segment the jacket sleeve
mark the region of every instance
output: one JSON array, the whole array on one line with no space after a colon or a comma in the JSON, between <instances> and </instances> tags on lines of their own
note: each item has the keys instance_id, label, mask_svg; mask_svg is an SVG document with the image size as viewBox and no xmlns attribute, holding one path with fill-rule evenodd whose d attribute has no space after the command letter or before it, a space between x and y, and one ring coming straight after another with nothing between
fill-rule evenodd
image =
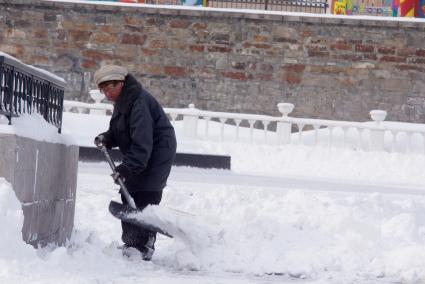
<instances>
[{"instance_id":1,"label":"jacket sleeve","mask_svg":"<svg viewBox=\"0 0 425 284\"><path fill-rule=\"evenodd\" d=\"M127 179L144 171L147 166L153 147L153 120L148 107L144 101L136 101L131 111L129 121L129 131L131 139L131 143L128 150L123 158L122 164L117 167L117 171L125 178Z\"/></svg>"}]
</instances>

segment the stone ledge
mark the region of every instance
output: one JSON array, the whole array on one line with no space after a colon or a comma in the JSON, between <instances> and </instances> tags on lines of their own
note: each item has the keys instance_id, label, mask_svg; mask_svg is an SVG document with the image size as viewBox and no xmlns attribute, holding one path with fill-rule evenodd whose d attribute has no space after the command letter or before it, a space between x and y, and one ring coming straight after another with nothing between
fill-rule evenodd
<instances>
[{"instance_id":1,"label":"stone ledge","mask_svg":"<svg viewBox=\"0 0 425 284\"><path fill-rule=\"evenodd\" d=\"M52 243L63 246L71 236L74 214L78 164L78 147L40 141L22 137L12 134L0 134L0 152L2 160L0 164L0 175L10 182L17 197L21 203L24 215L24 222L22 230L23 240L35 247L42 246Z\"/></svg>"},{"instance_id":2,"label":"stone ledge","mask_svg":"<svg viewBox=\"0 0 425 284\"><path fill-rule=\"evenodd\" d=\"M182 153L177 153L174 163L175 166L186 166L202 168L229 169L231 169L231 156L215 155L200 154ZM101 162L105 161L103 154L97 149L93 147L79 147L79 161L88 162ZM110 153L113 160L119 163L122 159L122 155L117 149L113 149Z\"/></svg>"},{"instance_id":3,"label":"stone ledge","mask_svg":"<svg viewBox=\"0 0 425 284\"><path fill-rule=\"evenodd\" d=\"M98 11L127 13L132 12L146 14L153 14L173 16L211 17L216 18L238 18L254 20L265 20L283 22L292 22L317 23L333 25L338 25L361 26L366 27L370 26L374 27L378 26L396 28L425 29L425 20L416 18L409 19L407 18L398 18L390 20L384 17L380 18L379 17L369 18L358 16L336 16L328 14L305 14L286 12L255 10L249 11L241 9L232 9L232 10L217 8L208 8L181 6L170 6L152 5L134 6L130 4L120 5L104 5L94 2L81 3L63 2L53 2L38 0L0 0L0 4L17 5L32 5L33 7L52 8L61 8L69 10L72 9L83 9L87 11L92 9Z\"/></svg>"}]
</instances>

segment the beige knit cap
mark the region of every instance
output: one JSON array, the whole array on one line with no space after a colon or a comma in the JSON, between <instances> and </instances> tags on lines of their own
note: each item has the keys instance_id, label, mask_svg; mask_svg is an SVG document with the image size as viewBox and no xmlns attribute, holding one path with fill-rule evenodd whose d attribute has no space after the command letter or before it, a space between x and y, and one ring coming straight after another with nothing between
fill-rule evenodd
<instances>
[{"instance_id":1,"label":"beige knit cap","mask_svg":"<svg viewBox=\"0 0 425 284\"><path fill-rule=\"evenodd\" d=\"M96 85L98 85L103 82L107 81L111 81L115 80L120 81L124 81L128 73L127 69L125 67L114 65L106 65L97 70L94 74L94 80Z\"/></svg>"}]
</instances>

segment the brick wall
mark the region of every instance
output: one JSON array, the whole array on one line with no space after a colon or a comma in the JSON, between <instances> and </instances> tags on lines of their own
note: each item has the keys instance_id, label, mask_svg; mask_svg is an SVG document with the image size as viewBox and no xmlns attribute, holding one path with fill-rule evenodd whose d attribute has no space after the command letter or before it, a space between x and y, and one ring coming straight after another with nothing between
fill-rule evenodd
<instances>
[{"instance_id":1,"label":"brick wall","mask_svg":"<svg viewBox=\"0 0 425 284\"><path fill-rule=\"evenodd\" d=\"M87 90L96 86L92 84L93 72L103 63L114 63L126 65L142 82L146 88L167 107L181 107L193 102L199 108L221 111L279 114L276 107L277 102L293 102L296 106L293 116L367 121L369 110L377 108L388 110L390 120L425 122L425 45L425 22L416 21L360 20L353 18L323 18L277 14L234 12L203 10L166 9L155 7L119 7L90 4L56 3L33 0L0 0L0 50L11 54L26 63L41 67L64 77L67 81L66 99L88 100Z\"/></svg>"}]
</instances>

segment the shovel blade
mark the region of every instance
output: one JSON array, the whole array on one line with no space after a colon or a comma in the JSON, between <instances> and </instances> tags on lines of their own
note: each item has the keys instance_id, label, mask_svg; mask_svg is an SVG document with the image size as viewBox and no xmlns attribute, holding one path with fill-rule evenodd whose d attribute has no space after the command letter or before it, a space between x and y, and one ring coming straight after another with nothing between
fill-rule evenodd
<instances>
[{"instance_id":1,"label":"shovel blade","mask_svg":"<svg viewBox=\"0 0 425 284\"><path fill-rule=\"evenodd\" d=\"M132 208L128 205L119 203L112 200L109 205L109 212L115 217L119 219L124 222L126 222L147 230L159 233L172 238L173 236L167 232L163 230L154 224L150 224L134 217L133 216L134 213L142 213L143 211Z\"/></svg>"}]
</instances>

